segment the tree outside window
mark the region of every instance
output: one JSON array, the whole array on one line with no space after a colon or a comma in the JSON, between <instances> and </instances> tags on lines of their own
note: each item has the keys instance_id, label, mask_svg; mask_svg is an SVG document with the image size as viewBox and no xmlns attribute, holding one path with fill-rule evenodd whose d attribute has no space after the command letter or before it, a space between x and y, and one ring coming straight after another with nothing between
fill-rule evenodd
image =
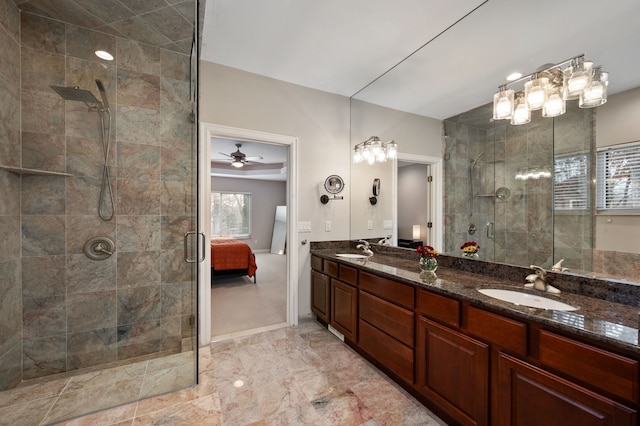
<instances>
[{"instance_id":1,"label":"tree outside window","mask_svg":"<svg viewBox=\"0 0 640 426\"><path fill-rule=\"evenodd\" d=\"M211 234L214 236L229 236L241 238L249 238L251 234L251 193L217 192L212 192L211 205Z\"/></svg>"}]
</instances>

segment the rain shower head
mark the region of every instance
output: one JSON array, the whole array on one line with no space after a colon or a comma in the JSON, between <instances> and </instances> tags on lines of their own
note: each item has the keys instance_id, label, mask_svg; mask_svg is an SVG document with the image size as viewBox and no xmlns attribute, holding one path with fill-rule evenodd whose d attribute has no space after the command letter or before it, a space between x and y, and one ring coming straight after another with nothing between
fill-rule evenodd
<instances>
[{"instance_id":1,"label":"rain shower head","mask_svg":"<svg viewBox=\"0 0 640 426\"><path fill-rule=\"evenodd\" d=\"M94 105L100 103L93 93L87 90L81 89L78 87L70 87L50 86L53 90L59 94L62 98L66 100L77 101L83 102L89 105Z\"/></svg>"}]
</instances>

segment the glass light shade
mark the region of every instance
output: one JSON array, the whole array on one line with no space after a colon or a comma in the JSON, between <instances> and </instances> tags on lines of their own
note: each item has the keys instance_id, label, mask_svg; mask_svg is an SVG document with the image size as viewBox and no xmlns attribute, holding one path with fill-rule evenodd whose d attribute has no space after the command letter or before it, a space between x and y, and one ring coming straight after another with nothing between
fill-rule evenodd
<instances>
[{"instance_id":1,"label":"glass light shade","mask_svg":"<svg viewBox=\"0 0 640 426\"><path fill-rule=\"evenodd\" d=\"M361 149L362 160L367 161L372 157L372 154L371 149L369 145L365 144Z\"/></svg>"},{"instance_id":2,"label":"glass light shade","mask_svg":"<svg viewBox=\"0 0 640 426\"><path fill-rule=\"evenodd\" d=\"M515 100L515 104L514 111L511 118L511 125L521 125L529 123L531 120L531 111L523 95L519 95Z\"/></svg>"},{"instance_id":3,"label":"glass light shade","mask_svg":"<svg viewBox=\"0 0 640 426\"><path fill-rule=\"evenodd\" d=\"M530 110L532 111L541 109L545 103L548 95L547 90L548 92L549 79L545 77L542 77L525 83L525 97L528 104Z\"/></svg>"},{"instance_id":4,"label":"glass light shade","mask_svg":"<svg viewBox=\"0 0 640 426\"><path fill-rule=\"evenodd\" d=\"M412 230L412 236L413 240L419 240L421 235L421 230L420 225L413 225Z\"/></svg>"},{"instance_id":5,"label":"glass light shade","mask_svg":"<svg viewBox=\"0 0 640 426\"><path fill-rule=\"evenodd\" d=\"M387 153L387 158L391 159L396 158L397 154L397 143L394 142L396 141L391 140L391 141L387 143L387 150L386 155Z\"/></svg>"},{"instance_id":6,"label":"glass light shade","mask_svg":"<svg viewBox=\"0 0 640 426\"><path fill-rule=\"evenodd\" d=\"M592 80L581 93L579 99L579 108L590 108L599 106L607 102L608 73L597 71Z\"/></svg>"},{"instance_id":7,"label":"glass light shade","mask_svg":"<svg viewBox=\"0 0 640 426\"><path fill-rule=\"evenodd\" d=\"M231 163L231 164L233 167L240 168L244 166L244 164L240 161L236 160Z\"/></svg>"},{"instance_id":8,"label":"glass light shade","mask_svg":"<svg viewBox=\"0 0 640 426\"><path fill-rule=\"evenodd\" d=\"M514 102L514 91L510 89L506 90L501 90L494 94L493 103L493 119L498 120L511 118L513 112Z\"/></svg>"},{"instance_id":9,"label":"glass light shade","mask_svg":"<svg viewBox=\"0 0 640 426\"><path fill-rule=\"evenodd\" d=\"M584 62L568 68L563 72L563 80L564 92L563 96L565 100L569 100L578 99L581 93L587 85L591 82L593 74L593 62Z\"/></svg>"},{"instance_id":10,"label":"glass light shade","mask_svg":"<svg viewBox=\"0 0 640 426\"><path fill-rule=\"evenodd\" d=\"M355 149L354 147L353 161L354 163L358 163L362 162L363 158L362 157L361 147L356 147Z\"/></svg>"},{"instance_id":11,"label":"glass light shade","mask_svg":"<svg viewBox=\"0 0 640 426\"><path fill-rule=\"evenodd\" d=\"M542 117L555 117L564 114L566 111L566 103L563 97L562 88L555 86L551 86L548 90L548 95L547 100L544 105L542 111Z\"/></svg>"},{"instance_id":12,"label":"glass light shade","mask_svg":"<svg viewBox=\"0 0 640 426\"><path fill-rule=\"evenodd\" d=\"M378 139L371 142L371 151L374 156L377 157L381 154L379 153L384 151L382 149L382 144L380 140Z\"/></svg>"}]
</instances>

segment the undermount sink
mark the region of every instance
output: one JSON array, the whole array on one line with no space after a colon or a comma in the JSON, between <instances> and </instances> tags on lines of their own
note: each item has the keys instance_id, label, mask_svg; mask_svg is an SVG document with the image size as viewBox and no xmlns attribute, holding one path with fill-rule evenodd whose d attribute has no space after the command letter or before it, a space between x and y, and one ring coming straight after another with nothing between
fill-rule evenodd
<instances>
[{"instance_id":1,"label":"undermount sink","mask_svg":"<svg viewBox=\"0 0 640 426\"><path fill-rule=\"evenodd\" d=\"M356 259L363 259L368 257L368 256L361 254L345 253L341 253L343 254L336 254L337 257L347 258Z\"/></svg>"},{"instance_id":2,"label":"undermount sink","mask_svg":"<svg viewBox=\"0 0 640 426\"><path fill-rule=\"evenodd\" d=\"M578 309L577 307L552 299L539 295L510 290L498 289L493 289L489 288L485 289L477 289L479 292L488 296L494 298L512 303L516 305L552 310L565 311L574 311Z\"/></svg>"}]
</instances>

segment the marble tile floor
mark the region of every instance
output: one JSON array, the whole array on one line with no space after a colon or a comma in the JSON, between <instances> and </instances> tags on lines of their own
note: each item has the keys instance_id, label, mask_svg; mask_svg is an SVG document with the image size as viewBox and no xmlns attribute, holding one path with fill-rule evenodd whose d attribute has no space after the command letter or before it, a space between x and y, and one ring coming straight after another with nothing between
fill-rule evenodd
<instances>
[{"instance_id":1,"label":"marble tile floor","mask_svg":"<svg viewBox=\"0 0 640 426\"><path fill-rule=\"evenodd\" d=\"M378 370L311 319L300 322L299 326L281 328L260 333L216 342L200 349L200 383L196 386L145 399L58 424L70 426L81 425L283 425L446 425L442 421ZM0 424L19 424L30 425L47 424L49 418L28 418L28 413L48 404L47 400L55 397L43 395L27 403L21 402L0 408Z\"/></svg>"}]
</instances>

